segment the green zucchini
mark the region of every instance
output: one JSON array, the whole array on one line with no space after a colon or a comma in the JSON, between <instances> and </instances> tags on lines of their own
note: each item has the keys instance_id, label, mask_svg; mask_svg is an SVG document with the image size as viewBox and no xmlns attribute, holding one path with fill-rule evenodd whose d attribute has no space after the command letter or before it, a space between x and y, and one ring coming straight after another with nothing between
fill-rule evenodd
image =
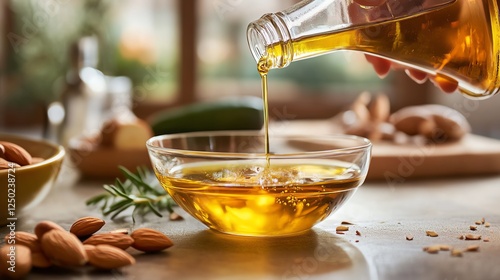
<instances>
[{"instance_id":1,"label":"green zucchini","mask_svg":"<svg viewBox=\"0 0 500 280\"><path fill-rule=\"evenodd\" d=\"M150 117L148 121L155 135L178 133L200 131L241 130L260 130L263 125L263 103L261 98L250 96L231 97L209 102L201 102L161 111Z\"/></svg>"}]
</instances>

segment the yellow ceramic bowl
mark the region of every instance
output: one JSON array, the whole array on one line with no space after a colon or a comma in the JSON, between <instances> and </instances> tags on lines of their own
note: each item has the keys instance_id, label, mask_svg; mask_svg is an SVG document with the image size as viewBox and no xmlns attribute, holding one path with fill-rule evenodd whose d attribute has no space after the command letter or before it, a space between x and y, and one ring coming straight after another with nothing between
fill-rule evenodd
<instances>
[{"instance_id":1,"label":"yellow ceramic bowl","mask_svg":"<svg viewBox=\"0 0 500 280\"><path fill-rule=\"evenodd\" d=\"M0 169L0 225L8 224L14 219L20 217L22 213L31 209L44 199L51 189L59 173L65 153L64 147L41 140L35 140L23 137L12 135L4 135L0 134L0 141L6 141L14 143L24 148L34 157L44 158L43 162L11 169Z\"/></svg>"}]
</instances>

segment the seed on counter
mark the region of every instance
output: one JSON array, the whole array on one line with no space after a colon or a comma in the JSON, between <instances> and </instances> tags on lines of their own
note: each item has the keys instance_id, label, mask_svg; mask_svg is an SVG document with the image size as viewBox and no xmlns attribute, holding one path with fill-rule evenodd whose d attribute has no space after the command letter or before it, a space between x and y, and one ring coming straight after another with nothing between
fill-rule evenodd
<instances>
[{"instance_id":1,"label":"seed on counter","mask_svg":"<svg viewBox=\"0 0 500 280\"><path fill-rule=\"evenodd\" d=\"M184 219L184 218L175 212L173 212L169 215L169 219L172 221L180 221Z\"/></svg>"},{"instance_id":2,"label":"seed on counter","mask_svg":"<svg viewBox=\"0 0 500 280\"><path fill-rule=\"evenodd\" d=\"M469 228L471 229L469 230L476 231L477 230L477 226L473 225L472 224Z\"/></svg>"},{"instance_id":3,"label":"seed on counter","mask_svg":"<svg viewBox=\"0 0 500 280\"><path fill-rule=\"evenodd\" d=\"M481 239L481 235L473 234L466 234L465 236L465 240L479 240Z\"/></svg>"},{"instance_id":4,"label":"seed on counter","mask_svg":"<svg viewBox=\"0 0 500 280\"><path fill-rule=\"evenodd\" d=\"M357 236L361 236L361 232L357 230L356 229L356 234Z\"/></svg>"},{"instance_id":5,"label":"seed on counter","mask_svg":"<svg viewBox=\"0 0 500 280\"><path fill-rule=\"evenodd\" d=\"M441 250L441 246L439 245L431 245L433 246L424 247L423 250L428 253L431 254L436 254Z\"/></svg>"},{"instance_id":6,"label":"seed on counter","mask_svg":"<svg viewBox=\"0 0 500 280\"><path fill-rule=\"evenodd\" d=\"M470 252L475 252L479 251L479 245L471 245L467 247L465 251Z\"/></svg>"},{"instance_id":7,"label":"seed on counter","mask_svg":"<svg viewBox=\"0 0 500 280\"><path fill-rule=\"evenodd\" d=\"M441 244L443 245L438 245L440 246L440 250L443 251L448 251L452 250L452 247L449 245Z\"/></svg>"},{"instance_id":8,"label":"seed on counter","mask_svg":"<svg viewBox=\"0 0 500 280\"><path fill-rule=\"evenodd\" d=\"M348 226L340 225L341 226L337 226L336 229L337 232L342 231L349 231L349 227Z\"/></svg>"},{"instance_id":9,"label":"seed on counter","mask_svg":"<svg viewBox=\"0 0 500 280\"><path fill-rule=\"evenodd\" d=\"M109 233L125 234L129 234L129 230L125 228L118 228L120 229L116 229L108 232Z\"/></svg>"},{"instance_id":10,"label":"seed on counter","mask_svg":"<svg viewBox=\"0 0 500 280\"><path fill-rule=\"evenodd\" d=\"M481 224L485 224L485 219L484 216L481 220Z\"/></svg>"},{"instance_id":11,"label":"seed on counter","mask_svg":"<svg viewBox=\"0 0 500 280\"><path fill-rule=\"evenodd\" d=\"M344 225L353 225L355 224L349 221L342 221L341 224Z\"/></svg>"},{"instance_id":12,"label":"seed on counter","mask_svg":"<svg viewBox=\"0 0 500 280\"><path fill-rule=\"evenodd\" d=\"M492 225L488 222L485 222L484 226L488 228Z\"/></svg>"},{"instance_id":13,"label":"seed on counter","mask_svg":"<svg viewBox=\"0 0 500 280\"><path fill-rule=\"evenodd\" d=\"M451 251L452 256L455 252L455 249L452 248L452 246L444 244L436 244L434 245L423 247L423 251L424 251L430 254L436 254L440 251Z\"/></svg>"},{"instance_id":14,"label":"seed on counter","mask_svg":"<svg viewBox=\"0 0 500 280\"><path fill-rule=\"evenodd\" d=\"M414 237L411 235L406 235L406 240L411 241L412 241Z\"/></svg>"},{"instance_id":15,"label":"seed on counter","mask_svg":"<svg viewBox=\"0 0 500 280\"><path fill-rule=\"evenodd\" d=\"M490 241L489 237L484 237L483 240L483 242L489 242Z\"/></svg>"},{"instance_id":16,"label":"seed on counter","mask_svg":"<svg viewBox=\"0 0 500 280\"><path fill-rule=\"evenodd\" d=\"M462 257L463 255L461 250L457 249L453 249L452 251L451 249L451 256L454 257Z\"/></svg>"},{"instance_id":17,"label":"seed on counter","mask_svg":"<svg viewBox=\"0 0 500 280\"><path fill-rule=\"evenodd\" d=\"M426 233L427 236L433 237L437 237L438 235L435 231L429 230L427 230Z\"/></svg>"}]
</instances>

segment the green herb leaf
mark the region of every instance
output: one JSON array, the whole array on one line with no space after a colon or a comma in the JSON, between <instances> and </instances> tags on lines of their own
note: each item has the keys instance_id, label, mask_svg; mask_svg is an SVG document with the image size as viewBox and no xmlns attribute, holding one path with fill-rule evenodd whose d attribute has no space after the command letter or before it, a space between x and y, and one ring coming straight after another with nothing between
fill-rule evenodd
<instances>
[{"instance_id":1,"label":"green herb leaf","mask_svg":"<svg viewBox=\"0 0 500 280\"><path fill-rule=\"evenodd\" d=\"M104 185L103 188L106 192L93 197L87 200L86 203L89 206L96 206L101 204L101 210L104 216L111 215L111 219L114 219L131 207L133 208L131 216L134 223L137 215L143 216L151 212L159 217L163 217L161 211L165 210L170 213L174 213L173 207L176 205L172 198L162 189L153 172L145 167L138 167L135 174L123 166L119 166L120 171L124 174L125 180L123 181L117 178L114 185Z\"/></svg>"}]
</instances>

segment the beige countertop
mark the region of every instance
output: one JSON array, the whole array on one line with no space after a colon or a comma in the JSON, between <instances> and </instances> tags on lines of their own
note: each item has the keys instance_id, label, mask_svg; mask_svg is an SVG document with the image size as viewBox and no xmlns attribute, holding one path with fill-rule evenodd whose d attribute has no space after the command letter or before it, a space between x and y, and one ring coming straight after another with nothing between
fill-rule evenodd
<instances>
[{"instance_id":1,"label":"beige countertop","mask_svg":"<svg viewBox=\"0 0 500 280\"><path fill-rule=\"evenodd\" d=\"M384 182L365 182L343 208L303 235L278 238L256 238L232 236L213 232L183 212L184 221L172 221L152 215L137 221L135 225L128 220L108 221L104 229L150 227L162 231L173 240L174 246L162 253L147 255L134 251L137 262L134 266L111 272L97 272L90 269L70 270L55 268L44 270L34 270L27 279L239 279L422 279L430 280L500 279L500 176L430 179L404 182L390 185ZM57 184L46 199L35 210L20 217L18 221L18 230L32 231L35 224L41 220L54 220L67 229L76 218L91 215L100 216L99 210L85 206L85 199L102 192L103 181L81 181L73 170L64 166ZM436 244L446 244L461 249L473 244L481 246L478 252L465 252L462 257L451 257L450 252L442 251L437 254L430 254L423 251L423 247ZM469 226L484 217L492 227L479 226L476 233L489 238L490 242L459 240L459 236L470 232ZM345 220L354 223L346 234L336 234L335 227ZM426 236L425 230L434 230L440 235L434 238ZM5 235L8 228L0 228L0 234ZM408 233L415 238L411 241L405 240Z\"/></svg>"}]
</instances>

